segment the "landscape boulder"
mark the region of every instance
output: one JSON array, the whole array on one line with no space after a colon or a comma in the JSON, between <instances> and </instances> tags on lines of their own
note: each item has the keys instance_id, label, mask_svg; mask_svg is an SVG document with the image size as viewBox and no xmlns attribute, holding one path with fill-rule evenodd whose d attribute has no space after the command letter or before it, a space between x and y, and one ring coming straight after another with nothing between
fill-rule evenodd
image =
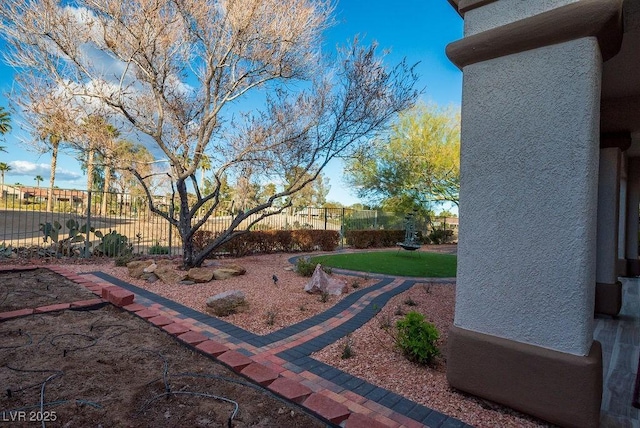
<instances>
[{"instance_id":1,"label":"landscape boulder","mask_svg":"<svg viewBox=\"0 0 640 428\"><path fill-rule=\"evenodd\" d=\"M169 264L159 264L156 268L153 273L163 282L167 284L173 284L181 281L186 280L188 275L186 271L182 271L177 269L175 265L173 263Z\"/></svg>"},{"instance_id":2,"label":"landscape boulder","mask_svg":"<svg viewBox=\"0 0 640 428\"><path fill-rule=\"evenodd\" d=\"M246 273L246 269L238 265L230 264L223 267L217 268L213 270L213 275L216 280L228 279L235 276L243 275Z\"/></svg>"},{"instance_id":3,"label":"landscape boulder","mask_svg":"<svg viewBox=\"0 0 640 428\"><path fill-rule=\"evenodd\" d=\"M144 269L144 273L153 273L157 267L157 265L155 262L153 263Z\"/></svg>"},{"instance_id":4,"label":"landscape boulder","mask_svg":"<svg viewBox=\"0 0 640 428\"><path fill-rule=\"evenodd\" d=\"M141 278L144 274L146 269L150 266L154 264L153 260L135 260L127 263L127 267L129 275L130 276L137 279Z\"/></svg>"},{"instance_id":5,"label":"landscape boulder","mask_svg":"<svg viewBox=\"0 0 640 428\"><path fill-rule=\"evenodd\" d=\"M333 295L340 295L348 292L348 287L345 281L335 278L330 277L322 268L320 264L317 264L313 274L309 282L305 285L304 290L305 291L312 294L320 294L327 293Z\"/></svg>"},{"instance_id":6,"label":"landscape boulder","mask_svg":"<svg viewBox=\"0 0 640 428\"><path fill-rule=\"evenodd\" d=\"M245 296L243 292L239 290L231 290L209 297L206 302L208 310L217 316L226 316L237 312L247 304Z\"/></svg>"},{"instance_id":7,"label":"landscape boulder","mask_svg":"<svg viewBox=\"0 0 640 428\"><path fill-rule=\"evenodd\" d=\"M214 269L208 268L191 268L188 272L188 278L196 283L203 283L208 282L212 280L214 276Z\"/></svg>"}]
</instances>

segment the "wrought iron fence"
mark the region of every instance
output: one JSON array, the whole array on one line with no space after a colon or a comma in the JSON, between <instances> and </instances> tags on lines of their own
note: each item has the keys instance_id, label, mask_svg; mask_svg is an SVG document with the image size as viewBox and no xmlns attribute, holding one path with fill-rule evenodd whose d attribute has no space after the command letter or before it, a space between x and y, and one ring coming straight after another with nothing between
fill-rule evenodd
<instances>
[{"instance_id":1,"label":"wrought iron fence","mask_svg":"<svg viewBox=\"0 0 640 428\"><path fill-rule=\"evenodd\" d=\"M0 189L0 243L15 248L50 248L63 241L84 242L86 248L98 249L107 234L123 236L133 252L143 254L180 254L182 245L179 234L164 218L148 210L148 201L145 196L127 193L101 192L88 192L76 190L34 188L2 185ZM347 230L380 229L404 229L404 215L371 210L356 210L348 208L309 208L291 209L264 218L251 227L255 230L319 229L339 231L343 238ZM445 241L452 242L457 241L457 218L431 218L416 216L416 227L425 237L445 230ZM201 229L215 232L225 230L231 223L235 213L226 208L214 211ZM153 202L165 212L175 211L177 206L170 196L158 196ZM246 227L259 216L255 215L239 227Z\"/></svg>"}]
</instances>

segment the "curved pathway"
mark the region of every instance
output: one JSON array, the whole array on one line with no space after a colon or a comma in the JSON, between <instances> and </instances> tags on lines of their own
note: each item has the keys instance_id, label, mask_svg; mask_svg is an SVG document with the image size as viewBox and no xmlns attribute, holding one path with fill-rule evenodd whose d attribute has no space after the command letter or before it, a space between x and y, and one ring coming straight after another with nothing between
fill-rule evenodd
<instances>
[{"instance_id":1,"label":"curved pathway","mask_svg":"<svg viewBox=\"0 0 640 428\"><path fill-rule=\"evenodd\" d=\"M257 335L219 319L197 311L101 272L76 275L62 267L52 266L48 268L83 285L101 296L176 336L180 340L202 352L211 356L282 397L300 405L333 425L347 428L410 427L440 427L444 428L467 427L463 422L443 414L314 359L310 355L354 331L369 321L390 298L409 289L416 283L425 279L370 275L380 280L372 286L351 293L330 309L298 323L263 336ZM432 282L452 282L452 279L436 279Z\"/></svg>"}]
</instances>

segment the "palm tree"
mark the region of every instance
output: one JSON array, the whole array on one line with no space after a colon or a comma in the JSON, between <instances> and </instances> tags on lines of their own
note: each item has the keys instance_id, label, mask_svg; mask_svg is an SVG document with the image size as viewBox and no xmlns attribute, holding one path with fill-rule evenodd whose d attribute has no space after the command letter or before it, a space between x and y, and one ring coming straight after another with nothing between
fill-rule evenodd
<instances>
[{"instance_id":1,"label":"palm tree","mask_svg":"<svg viewBox=\"0 0 640 428\"><path fill-rule=\"evenodd\" d=\"M0 106L0 135L3 135L11 131L12 128L10 124L10 114L3 108L5 107Z\"/></svg>"},{"instance_id":2,"label":"palm tree","mask_svg":"<svg viewBox=\"0 0 640 428\"><path fill-rule=\"evenodd\" d=\"M44 181L43 177L41 175L37 175L34 179L37 183L37 188L39 188L40 184L40 182Z\"/></svg>"},{"instance_id":3,"label":"palm tree","mask_svg":"<svg viewBox=\"0 0 640 428\"><path fill-rule=\"evenodd\" d=\"M5 172L10 171L11 169L11 167L7 164L3 162L0 162L0 185L4 185L4 180Z\"/></svg>"},{"instance_id":4,"label":"palm tree","mask_svg":"<svg viewBox=\"0 0 640 428\"><path fill-rule=\"evenodd\" d=\"M109 124L106 118L98 115L88 117L83 121L82 130L82 135L85 140L85 144L81 153L81 161L86 168L87 178L87 191L93 190L97 181L94 176L97 173L96 168L101 163L104 168L104 179L102 182L102 202L100 208L100 214L105 214L107 210L107 198L114 167L114 150L116 141L120 134L119 132L113 125Z\"/></svg>"},{"instance_id":5,"label":"palm tree","mask_svg":"<svg viewBox=\"0 0 640 428\"><path fill-rule=\"evenodd\" d=\"M53 192L55 185L55 177L59 147L66 134L67 124L67 120L64 114L58 112L40 117L40 122L36 130L38 139L44 143L46 148L51 150L50 174L50 178L47 199L47 211L53 212Z\"/></svg>"},{"instance_id":6,"label":"palm tree","mask_svg":"<svg viewBox=\"0 0 640 428\"><path fill-rule=\"evenodd\" d=\"M211 159L207 155L203 154L200 159L200 162L199 167L201 171L201 181L200 186L204 186L205 180L205 173L206 171L210 171L212 167Z\"/></svg>"},{"instance_id":7,"label":"palm tree","mask_svg":"<svg viewBox=\"0 0 640 428\"><path fill-rule=\"evenodd\" d=\"M0 106L0 135L3 135L9 132L10 132L11 128L10 121L10 116L8 112L3 108L5 107ZM6 152L6 147L4 146L0 146L0 152Z\"/></svg>"}]
</instances>

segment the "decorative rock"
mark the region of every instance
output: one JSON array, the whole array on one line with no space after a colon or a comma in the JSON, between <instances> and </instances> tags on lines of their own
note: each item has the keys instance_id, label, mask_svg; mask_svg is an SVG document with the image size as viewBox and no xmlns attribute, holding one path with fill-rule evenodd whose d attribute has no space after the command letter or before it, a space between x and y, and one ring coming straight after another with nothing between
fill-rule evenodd
<instances>
[{"instance_id":1,"label":"decorative rock","mask_svg":"<svg viewBox=\"0 0 640 428\"><path fill-rule=\"evenodd\" d=\"M240 266L234 265L226 265L226 266L213 270L213 275L216 280L221 280L228 279L232 277L242 275L246 273L246 270Z\"/></svg>"},{"instance_id":2,"label":"decorative rock","mask_svg":"<svg viewBox=\"0 0 640 428\"><path fill-rule=\"evenodd\" d=\"M143 272L148 273L153 273L157 267L158 265L156 263L152 263L152 264L144 269Z\"/></svg>"},{"instance_id":3,"label":"decorative rock","mask_svg":"<svg viewBox=\"0 0 640 428\"><path fill-rule=\"evenodd\" d=\"M191 280L186 279L179 282L179 284L184 285L192 285L196 284L196 282Z\"/></svg>"},{"instance_id":4,"label":"decorative rock","mask_svg":"<svg viewBox=\"0 0 640 428\"><path fill-rule=\"evenodd\" d=\"M155 281L159 280L158 276L153 273L149 273L151 274L147 274L145 279L146 279L147 282L152 283L157 282Z\"/></svg>"},{"instance_id":5,"label":"decorative rock","mask_svg":"<svg viewBox=\"0 0 640 428\"><path fill-rule=\"evenodd\" d=\"M246 274L246 269L243 267L239 265L235 264L227 264L229 265L224 265L223 268L232 270L238 273L236 274L238 275L242 275Z\"/></svg>"},{"instance_id":6,"label":"decorative rock","mask_svg":"<svg viewBox=\"0 0 640 428\"><path fill-rule=\"evenodd\" d=\"M304 291L313 294L317 294L328 293L334 295L338 295L348 292L348 287L345 281L329 277L319 264L317 264L310 281L305 286Z\"/></svg>"},{"instance_id":7,"label":"decorative rock","mask_svg":"<svg viewBox=\"0 0 640 428\"><path fill-rule=\"evenodd\" d=\"M163 282L167 284L173 284L184 280L188 277L186 272L177 270L175 265L172 263L170 264L164 264L160 265L155 269L154 274Z\"/></svg>"},{"instance_id":8,"label":"decorative rock","mask_svg":"<svg viewBox=\"0 0 640 428\"><path fill-rule=\"evenodd\" d=\"M214 276L214 270L209 268L191 268L188 272L188 278L197 283L201 283L208 282L212 280Z\"/></svg>"},{"instance_id":9,"label":"decorative rock","mask_svg":"<svg viewBox=\"0 0 640 428\"><path fill-rule=\"evenodd\" d=\"M127 262L127 267L129 275L134 278L141 278L145 272L146 267L147 268L154 263L152 260L139 260L135 261Z\"/></svg>"},{"instance_id":10,"label":"decorative rock","mask_svg":"<svg viewBox=\"0 0 640 428\"><path fill-rule=\"evenodd\" d=\"M242 307L246 305L246 301L244 293L239 290L230 290L210 297L207 299L206 304L210 311L217 316L226 316L236 312Z\"/></svg>"}]
</instances>

